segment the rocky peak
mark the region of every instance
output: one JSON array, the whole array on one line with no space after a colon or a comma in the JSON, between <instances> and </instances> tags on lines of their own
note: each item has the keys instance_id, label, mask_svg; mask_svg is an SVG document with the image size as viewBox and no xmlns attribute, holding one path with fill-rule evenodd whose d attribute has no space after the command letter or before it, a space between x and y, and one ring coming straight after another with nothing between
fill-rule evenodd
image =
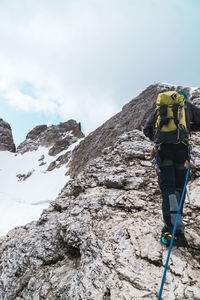
<instances>
[{"instance_id":1,"label":"rocky peak","mask_svg":"<svg viewBox=\"0 0 200 300\"><path fill-rule=\"evenodd\" d=\"M103 149L112 145L116 138L125 132L137 129L141 130L145 122L149 115L155 107L158 93L170 90L177 90L182 89L186 91L189 95L189 99L196 104L200 104L200 89L192 89L188 87L179 86L171 85L163 83L156 83L148 87L141 93L127 104L123 107L122 111L117 114L111 118L86 137L73 152L70 169L70 175L73 177L77 175L86 165L91 159L101 155Z\"/></svg>"},{"instance_id":2,"label":"rocky peak","mask_svg":"<svg viewBox=\"0 0 200 300\"><path fill-rule=\"evenodd\" d=\"M50 155L55 155L65 149L71 144L75 142L80 138L85 137L81 130L81 125L74 120L70 120L66 122L62 122L57 125L53 125L49 126L45 125L41 125L37 126L27 134L25 141L20 144L17 149L17 152L22 154L29 151L37 150L39 146L48 147L52 147L49 152Z\"/></svg>"},{"instance_id":3,"label":"rocky peak","mask_svg":"<svg viewBox=\"0 0 200 300\"><path fill-rule=\"evenodd\" d=\"M13 138L11 127L10 125L1 118L0 119L0 151L6 151L15 152L16 148L14 143Z\"/></svg>"}]
</instances>

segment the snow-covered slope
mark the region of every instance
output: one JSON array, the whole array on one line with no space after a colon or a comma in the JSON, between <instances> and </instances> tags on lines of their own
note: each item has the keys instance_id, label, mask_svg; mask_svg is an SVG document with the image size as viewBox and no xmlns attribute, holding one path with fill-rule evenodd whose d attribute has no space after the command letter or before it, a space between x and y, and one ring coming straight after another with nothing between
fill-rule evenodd
<instances>
[{"instance_id":1,"label":"snow-covered slope","mask_svg":"<svg viewBox=\"0 0 200 300\"><path fill-rule=\"evenodd\" d=\"M81 140L73 135L71 130L62 135L59 139L54 137L56 143L50 143L48 147L39 145L37 135L37 146L35 151L28 146L33 144L33 140L28 139L24 142L25 146L16 153L14 153L7 151L0 151L0 236L4 235L12 228L23 225L39 218L40 215L44 208L47 208L50 202L55 199L63 187L69 179L67 175L67 166L70 160L72 150ZM54 126L53 130L55 131L55 127L59 133L59 126ZM58 148L54 148L56 144ZM62 144L59 147L58 143Z\"/></svg>"}]
</instances>

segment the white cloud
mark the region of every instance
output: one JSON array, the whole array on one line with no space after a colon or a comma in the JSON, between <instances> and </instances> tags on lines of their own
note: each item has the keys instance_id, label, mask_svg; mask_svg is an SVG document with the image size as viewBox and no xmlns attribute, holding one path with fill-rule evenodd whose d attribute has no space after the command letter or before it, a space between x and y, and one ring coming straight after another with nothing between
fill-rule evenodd
<instances>
[{"instance_id":1,"label":"white cloud","mask_svg":"<svg viewBox=\"0 0 200 300\"><path fill-rule=\"evenodd\" d=\"M182 14L173 9L173 4L181 3L175 0L162 4L157 0L124 0L112 0L108 1L102 0L56 1L46 0L42 1L24 0L19 1L5 0L0 3L0 39L1 43L0 56L0 91L9 104L17 107L23 110L49 112L57 114L64 118L74 118L78 121L84 122L87 132L93 129L115 113L120 110L123 101L127 102L139 91L147 85L155 81L170 81L183 76L182 69L178 69L177 60L178 54L179 64L186 58L181 41L184 39L183 30L183 20L188 8L185 1L179 7ZM34 96L25 94L20 88L25 82L30 83L34 88ZM188 46L184 45L187 53ZM187 27L192 25L187 22Z\"/></svg>"},{"instance_id":2,"label":"white cloud","mask_svg":"<svg viewBox=\"0 0 200 300\"><path fill-rule=\"evenodd\" d=\"M85 131L88 135L89 131L88 128L92 128L94 129L99 126L118 111L118 106L110 100L113 99L112 95L108 95L99 92L98 94L82 93L78 93L75 95L73 91L71 94L69 94L66 100L62 102L59 112L61 116L65 119L68 117L72 119L75 114L79 120L83 120L83 123Z\"/></svg>"},{"instance_id":3,"label":"white cloud","mask_svg":"<svg viewBox=\"0 0 200 300\"><path fill-rule=\"evenodd\" d=\"M101 17L103 17L104 7L100 7L101 11L100 16L90 0L86 5L79 4L64 5L65 1L61 1L65 12L61 12L57 6L55 11L47 8L45 11L40 6L33 14L26 10L29 16L23 14L25 13L15 6L16 14L12 23L10 22L9 5L5 8L6 13L0 22L0 24L7 28L6 34L1 28L0 33L3 44L0 55L0 89L8 103L23 110L54 112L59 114L64 118L75 117L81 120L87 119L86 126L95 128L95 124L100 123L117 111L111 86L105 84L108 74L104 73L103 61L105 54L105 43L107 43L109 49L109 36L104 28L108 25L101 23ZM20 90L20 86L25 82L30 82L35 88L36 99L30 95L24 95ZM113 26L111 20L109 26Z\"/></svg>"}]
</instances>

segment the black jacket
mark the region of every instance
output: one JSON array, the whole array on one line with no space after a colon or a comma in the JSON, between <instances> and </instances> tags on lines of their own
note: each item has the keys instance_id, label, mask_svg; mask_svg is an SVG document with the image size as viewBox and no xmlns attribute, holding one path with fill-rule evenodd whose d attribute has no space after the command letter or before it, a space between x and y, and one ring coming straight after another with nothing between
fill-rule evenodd
<instances>
[{"instance_id":1,"label":"black jacket","mask_svg":"<svg viewBox=\"0 0 200 300\"><path fill-rule=\"evenodd\" d=\"M189 101L187 101L186 115L187 125L190 131L200 131L200 108L196 106ZM143 132L145 135L146 136L152 140L154 139L154 126L156 119L156 108L151 114L144 125Z\"/></svg>"}]
</instances>

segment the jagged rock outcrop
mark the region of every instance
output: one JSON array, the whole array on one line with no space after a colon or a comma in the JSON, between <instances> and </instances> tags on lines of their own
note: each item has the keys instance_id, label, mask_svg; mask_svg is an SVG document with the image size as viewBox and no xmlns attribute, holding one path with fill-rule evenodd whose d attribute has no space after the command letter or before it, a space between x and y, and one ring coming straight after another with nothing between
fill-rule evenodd
<instances>
[{"instance_id":1,"label":"jagged rock outcrop","mask_svg":"<svg viewBox=\"0 0 200 300\"><path fill-rule=\"evenodd\" d=\"M48 125L41 125L37 126L26 135L26 140L19 145L17 149L17 153L21 153L22 154L29 151L37 150L39 146L48 147L52 146L48 154L54 156L66 149L73 143L84 137L84 135L81 130L81 125L74 120L70 120L66 122L62 122L57 125L46 126Z\"/></svg>"},{"instance_id":2,"label":"jagged rock outcrop","mask_svg":"<svg viewBox=\"0 0 200 300\"><path fill-rule=\"evenodd\" d=\"M12 131L10 125L1 118L0 119L0 151L6 151L15 152L16 150L16 148L13 139Z\"/></svg>"},{"instance_id":3,"label":"jagged rock outcrop","mask_svg":"<svg viewBox=\"0 0 200 300\"><path fill-rule=\"evenodd\" d=\"M86 168L73 180L66 184L59 196L41 216L39 220L26 226L12 230L0 242L0 286L1 296L8 300L36 299L97 300L120 300L153 299L157 297L168 250L160 244L160 234L162 227L161 204L161 198L157 183L157 179L149 161L149 153L152 145L139 130L135 130L123 134L116 139L112 146L103 149L101 156L90 161ZM200 169L200 161L198 156L196 165L192 168L191 195L193 203L192 207L186 203L184 220L186 227L186 235L191 246L189 250L173 247L162 299L167 300L200 299L200 240L199 235L200 221L199 216L200 204L196 197L199 192L199 183L192 187L193 183L198 181ZM195 145L199 155L200 136L195 133Z\"/></svg>"},{"instance_id":4,"label":"jagged rock outcrop","mask_svg":"<svg viewBox=\"0 0 200 300\"><path fill-rule=\"evenodd\" d=\"M31 170L33 171L30 171L26 174L17 174L16 176L18 179L18 181L24 181L28 178L33 174L35 170Z\"/></svg>"},{"instance_id":5,"label":"jagged rock outcrop","mask_svg":"<svg viewBox=\"0 0 200 300\"><path fill-rule=\"evenodd\" d=\"M77 175L91 159L101 155L102 150L106 147L111 146L115 141L116 137L126 132L136 129L141 129L144 124L150 113L155 107L156 99L159 92L163 92L169 90L175 90L184 89L189 95L191 100L195 103L200 103L200 89L191 89L187 87L177 86L170 85L162 83L159 83L151 85L135 98L123 107L122 111L117 114L110 119L86 137L73 152L72 160L70 166L70 175L73 177Z\"/></svg>"}]
</instances>

